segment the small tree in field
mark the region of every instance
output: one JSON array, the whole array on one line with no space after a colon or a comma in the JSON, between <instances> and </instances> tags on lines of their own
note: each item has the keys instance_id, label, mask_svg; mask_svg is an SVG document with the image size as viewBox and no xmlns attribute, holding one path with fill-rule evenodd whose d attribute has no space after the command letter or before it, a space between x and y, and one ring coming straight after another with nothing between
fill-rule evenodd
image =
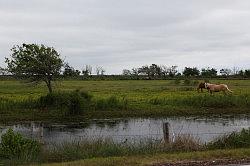
<instances>
[{"instance_id":1,"label":"small tree in field","mask_svg":"<svg viewBox=\"0 0 250 166\"><path fill-rule=\"evenodd\" d=\"M63 65L63 61L60 57L59 53L52 47L48 47L44 45L30 44L24 44L21 46L15 46L11 49L12 53L11 58L6 58L7 67L9 72L18 77L28 79L29 82L37 83L43 80L46 84L50 93L52 92L52 82L55 78L55 77L59 75L62 67Z\"/></svg>"}]
</instances>

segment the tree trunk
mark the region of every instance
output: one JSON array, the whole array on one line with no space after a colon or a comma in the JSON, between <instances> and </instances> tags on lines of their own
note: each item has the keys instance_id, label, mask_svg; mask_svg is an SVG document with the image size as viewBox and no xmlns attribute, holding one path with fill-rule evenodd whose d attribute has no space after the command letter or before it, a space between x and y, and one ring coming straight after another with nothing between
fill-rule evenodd
<instances>
[{"instance_id":1,"label":"tree trunk","mask_svg":"<svg viewBox=\"0 0 250 166\"><path fill-rule=\"evenodd\" d=\"M49 93L52 93L52 88L51 81L49 80L47 81L45 81L49 91Z\"/></svg>"}]
</instances>

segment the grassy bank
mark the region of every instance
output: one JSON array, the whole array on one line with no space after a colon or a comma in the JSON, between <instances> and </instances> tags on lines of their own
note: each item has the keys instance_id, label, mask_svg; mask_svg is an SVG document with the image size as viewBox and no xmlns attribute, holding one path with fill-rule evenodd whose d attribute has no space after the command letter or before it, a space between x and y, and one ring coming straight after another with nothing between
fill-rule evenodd
<instances>
[{"instance_id":1,"label":"grassy bank","mask_svg":"<svg viewBox=\"0 0 250 166\"><path fill-rule=\"evenodd\" d=\"M187 81L183 80L141 80L107 81L79 81L67 81L57 82L54 87L56 92L64 91L73 91L77 89L80 91L87 92L91 95L91 103L87 101L90 106L84 113L76 116L73 115L69 118L92 118L142 116L150 116L191 115L222 114L249 113L250 111L250 80L209 80L213 83L226 83L234 93L231 95L226 95L219 93L211 95L206 92L202 93L197 93L196 88L197 80L191 80ZM35 120L58 119L67 119L70 117L65 117L62 111L56 108L43 109L36 107L37 101L48 93L45 85L41 84L35 87L23 84L17 81L11 81L0 81L0 120Z\"/></svg>"},{"instance_id":2,"label":"grassy bank","mask_svg":"<svg viewBox=\"0 0 250 166\"><path fill-rule=\"evenodd\" d=\"M160 163L168 163L180 161L195 160L209 160L228 159L235 160L245 158L249 158L250 154L250 144L248 143L250 138L250 130L245 129L240 132L235 132L221 137L207 144L203 144L189 135L183 135L178 137L172 142L163 143L163 141L147 140L143 140L137 143L115 143L111 140L95 140L91 141L83 140L75 142L58 144L53 144L48 147L46 146L42 148L37 141L29 140L10 130L6 134L2 136L2 141L0 144L0 161L6 165L27 165L34 164L53 163L60 162L60 165L77 165L75 164L85 165L140 165ZM81 160L82 161L70 162L70 161ZM67 162L68 160L69 163L62 164L62 162ZM55 164L46 164L49 165L57 165Z\"/></svg>"},{"instance_id":3,"label":"grassy bank","mask_svg":"<svg viewBox=\"0 0 250 166\"><path fill-rule=\"evenodd\" d=\"M186 162L203 161L215 161L214 164L216 161L227 160L238 160L245 159L249 158L250 154L250 149L248 148L243 148L245 149L218 150L214 150L198 152L173 153L169 154L165 154L143 155L132 156L118 157L104 157L89 159L81 160L70 162L59 163L47 164L41 164L44 166L118 166L116 165L123 166L133 166L152 165L156 164L173 163L180 163L184 161ZM222 162L218 162L219 165Z\"/></svg>"}]
</instances>

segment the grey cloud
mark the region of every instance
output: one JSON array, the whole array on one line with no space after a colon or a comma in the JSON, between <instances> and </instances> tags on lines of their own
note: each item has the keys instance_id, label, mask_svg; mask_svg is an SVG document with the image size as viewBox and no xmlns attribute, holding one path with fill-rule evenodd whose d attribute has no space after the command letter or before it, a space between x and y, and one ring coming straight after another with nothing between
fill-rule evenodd
<instances>
[{"instance_id":1,"label":"grey cloud","mask_svg":"<svg viewBox=\"0 0 250 166\"><path fill-rule=\"evenodd\" d=\"M153 1L149 0L73 0L45 0L41 1L29 0L22 1L16 0L10 0L8 1L0 0L0 65L4 65L4 57L10 54L10 49L14 44L31 43L42 43L56 48L67 61L80 70L84 64L89 64L95 66L102 66L107 69L107 73L120 73L123 68L130 68L152 63L171 65L178 65L180 69L186 66L196 66L201 67L208 66L212 66L220 68L225 66L229 67L238 66L244 68L250 68L249 46L250 42L250 2L246 0L239 1L231 0L212 0L208 1L194 0L187 1L157 0Z\"/></svg>"}]
</instances>

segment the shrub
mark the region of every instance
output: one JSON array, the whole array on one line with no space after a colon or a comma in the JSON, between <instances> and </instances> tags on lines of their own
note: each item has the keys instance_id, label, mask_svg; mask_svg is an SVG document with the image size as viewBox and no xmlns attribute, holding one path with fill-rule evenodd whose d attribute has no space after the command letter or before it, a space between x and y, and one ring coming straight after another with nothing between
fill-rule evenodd
<instances>
[{"instance_id":1,"label":"shrub","mask_svg":"<svg viewBox=\"0 0 250 166\"><path fill-rule=\"evenodd\" d=\"M26 138L24 138L21 134L17 133L16 133L11 129L9 129L6 133L2 135L1 139L0 148L0 155L2 158L9 159L18 159L31 160L36 158L34 157L37 157L41 149L39 142Z\"/></svg>"},{"instance_id":2,"label":"shrub","mask_svg":"<svg viewBox=\"0 0 250 166\"><path fill-rule=\"evenodd\" d=\"M225 135L221 137L219 137L212 142L207 145L207 146L209 149L224 148L235 148L250 147L250 129L243 129L239 132L233 132L227 135Z\"/></svg>"},{"instance_id":3,"label":"shrub","mask_svg":"<svg viewBox=\"0 0 250 166\"><path fill-rule=\"evenodd\" d=\"M74 90L76 91L66 92L56 92L50 93L45 96L40 97L39 102L40 109L41 108L48 108L66 110L66 114L67 113L71 115L81 114L84 111L89 109L92 96L90 95L86 92L81 92L78 90Z\"/></svg>"}]
</instances>

